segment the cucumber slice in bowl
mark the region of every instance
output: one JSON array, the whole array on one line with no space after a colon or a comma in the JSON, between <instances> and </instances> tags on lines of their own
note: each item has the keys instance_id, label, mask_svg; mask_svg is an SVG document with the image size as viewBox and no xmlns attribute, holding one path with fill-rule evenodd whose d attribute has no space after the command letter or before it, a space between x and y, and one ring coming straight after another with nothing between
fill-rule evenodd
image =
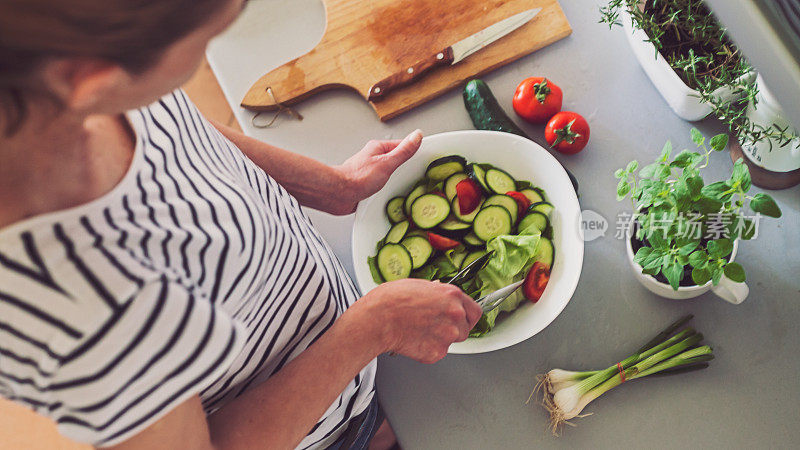
<instances>
[{"instance_id":1,"label":"cucumber slice in bowl","mask_svg":"<svg viewBox=\"0 0 800 450\"><path fill-rule=\"evenodd\" d=\"M470 176L485 192L490 193L491 191L487 185L485 177L487 172L479 165L474 163L469 165L469 172Z\"/></svg>"},{"instance_id":2,"label":"cucumber slice in bowl","mask_svg":"<svg viewBox=\"0 0 800 450\"><path fill-rule=\"evenodd\" d=\"M468 254L461 264L461 269L463 269L471 263L476 260L483 256L487 253L485 250L477 250L479 251L474 251Z\"/></svg>"},{"instance_id":3,"label":"cucumber slice in bowl","mask_svg":"<svg viewBox=\"0 0 800 450\"><path fill-rule=\"evenodd\" d=\"M471 213L465 215L460 213L460 208L457 196L451 200L451 209L455 217L459 220L463 222L471 223L474 219L477 214L484 204L483 200Z\"/></svg>"},{"instance_id":4,"label":"cucumber slice in bowl","mask_svg":"<svg viewBox=\"0 0 800 450\"><path fill-rule=\"evenodd\" d=\"M534 257L534 261L540 262L550 268L554 267L553 266L555 254L555 249L551 240L542 236L537 246L537 251Z\"/></svg>"},{"instance_id":5,"label":"cucumber slice in bowl","mask_svg":"<svg viewBox=\"0 0 800 450\"><path fill-rule=\"evenodd\" d=\"M425 174L428 179L437 182L446 180L450 176L457 173L465 171L467 163L463 157L456 155L452 155L437 159L430 163L427 168Z\"/></svg>"},{"instance_id":6,"label":"cucumber slice in bowl","mask_svg":"<svg viewBox=\"0 0 800 450\"><path fill-rule=\"evenodd\" d=\"M472 232L465 236L463 240L466 245L474 247L481 247L485 245L485 242L483 241L479 238Z\"/></svg>"},{"instance_id":7,"label":"cucumber slice in bowl","mask_svg":"<svg viewBox=\"0 0 800 450\"><path fill-rule=\"evenodd\" d=\"M544 232L548 225L549 221L546 215L539 211L533 211L524 217L520 222L517 229L521 232L532 227L534 227L538 230L540 234Z\"/></svg>"},{"instance_id":8,"label":"cucumber slice in bowl","mask_svg":"<svg viewBox=\"0 0 800 450\"><path fill-rule=\"evenodd\" d=\"M500 206L506 209L509 213L511 215L512 223L516 223L519 215L519 207L517 202L514 198L507 195L501 194L490 196L484 203L483 207L494 205Z\"/></svg>"},{"instance_id":9,"label":"cucumber slice in bowl","mask_svg":"<svg viewBox=\"0 0 800 450\"><path fill-rule=\"evenodd\" d=\"M386 209L386 213L388 218L390 222L394 224L398 223L402 221L406 218L404 207L405 197L395 197L387 202Z\"/></svg>"},{"instance_id":10,"label":"cucumber slice in bowl","mask_svg":"<svg viewBox=\"0 0 800 450\"><path fill-rule=\"evenodd\" d=\"M538 211L542 213L549 218L551 214L554 209L553 205L546 201L542 201L537 203L532 204L528 211Z\"/></svg>"},{"instance_id":11,"label":"cucumber slice in bowl","mask_svg":"<svg viewBox=\"0 0 800 450\"><path fill-rule=\"evenodd\" d=\"M537 191L533 189L524 189L519 193L522 193L530 202L532 204L543 202L544 200L543 196Z\"/></svg>"},{"instance_id":12,"label":"cucumber slice in bowl","mask_svg":"<svg viewBox=\"0 0 800 450\"><path fill-rule=\"evenodd\" d=\"M386 281L392 281L409 277L412 269L412 259L410 253L403 245L397 244L386 244L381 248L376 257L376 264L382 278Z\"/></svg>"},{"instance_id":13,"label":"cucumber slice in bowl","mask_svg":"<svg viewBox=\"0 0 800 450\"><path fill-rule=\"evenodd\" d=\"M508 234L512 232L513 223L511 215L506 208L498 205L493 205L482 208L477 214L473 223L473 231L478 238L484 241L488 241L497 236Z\"/></svg>"},{"instance_id":14,"label":"cucumber slice in bowl","mask_svg":"<svg viewBox=\"0 0 800 450\"><path fill-rule=\"evenodd\" d=\"M495 168L488 169L485 174L485 183L491 191L497 194L504 194L510 191L516 190L516 181L509 174L502 170Z\"/></svg>"},{"instance_id":15,"label":"cucumber slice in bowl","mask_svg":"<svg viewBox=\"0 0 800 450\"><path fill-rule=\"evenodd\" d=\"M423 195L427 192L427 187L423 182L415 186L406 198L404 204L404 211L406 216L410 216L411 207L414 201L419 197Z\"/></svg>"},{"instance_id":16,"label":"cucumber slice in bowl","mask_svg":"<svg viewBox=\"0 0 800 450\"><path fill-rule=\"evenodd\" d=\"M466 174L462 172L451 175L444 183L444 192L448 200L452 200L457 194L456 189L457 184L461 181L468 178Z\"/></svg>"},{"instance_id":17,"label":"cucumber slice in bowl","mask_svg":"<svg viewBox=\"0 0 800 450\"><path fill-rule=\"evenodd\" d=\"M451 209L450 204L445 197L435 194L425 194L416 199L411 206L410 216L413 221L419 228L428 229L435 227L445 220L450 214Z\"/></svg>"},{"instance_id":18,"label":"cucumber slice in bowl","mask_svg":"<svg viewBox=\"0 0 800 450\"><path fill-rule=\"evenodd\" d=\"M410 223L407 221L403 221L394 225L389 231L384 239L384 242L390 244L396 244L400 242L406 235L410 227Z\"/></svg>"},{"instance_id":19,"label":"cucumber slice in bowl","mask_svg":"<svg viewBox=\"0 0 800 450\"><path fill-rule=\"evenodd\" d=\"M412 263L412 269L417 269L423 266L429 259L433 252L433 248L427 238L419 236L413 236L405 238L401 241L401 245L406 248L411 257Z\"/></svg>"}]
</instances>

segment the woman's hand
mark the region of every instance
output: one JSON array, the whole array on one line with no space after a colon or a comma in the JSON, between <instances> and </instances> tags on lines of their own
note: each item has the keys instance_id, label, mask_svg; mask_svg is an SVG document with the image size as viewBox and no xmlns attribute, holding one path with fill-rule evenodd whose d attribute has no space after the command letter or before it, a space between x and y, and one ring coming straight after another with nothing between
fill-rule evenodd
<instances>
[{"instance_id":1,"label":"woman's hand","mask_svg":"<svg viewBox=\"0 0 800 450\"><path fill-rule=\"evenodd\" d=\"M335 167L341 174L345 182L344 190L346 203L340 207L341 213L346 214L352 213L360 201L372 195L381 189L395 170L417 152L422 140L422 134L421 130L416 130L402 140L380 141L369 141L363 149L345 161L342 165Z\"/></svg>"},{"instance_id":2,"label":"woman's hand","mask_svg":"<svg viewBox=\"0 0 800 450\"><path fill-rule=\"evenodd\" d=\"M374 289L350 308L342 318L365 321L362 325L371 325L377 340L381 343L383 352L395 352L424 363L433 363L444 358L451 343L464 341L483 313L479 305L456 286L416 279L404 279L382 284Z\"/></svg>"}]
</instances>

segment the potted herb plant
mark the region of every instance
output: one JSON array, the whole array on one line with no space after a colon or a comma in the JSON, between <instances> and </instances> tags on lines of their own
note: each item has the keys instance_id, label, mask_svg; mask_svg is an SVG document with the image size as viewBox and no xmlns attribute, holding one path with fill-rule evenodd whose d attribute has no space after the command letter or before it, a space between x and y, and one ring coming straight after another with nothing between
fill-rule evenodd
<instances>
[{"instance_id":1,"label":"potted herb plant","mask_svg":"<svg viewBox=\"0 0 800 450\"><path fill-rule=\"evenodd\" d=\"M677 115L689 121L700 120L712 113L729 127L743 150L732 153L735 160L744 155L750 166L763 168L754 179L755 184L769 188L786 188L800 183L800 136L781 116L780 107L736 46L727 38L725 29L716 19L702 0L612 0L601 8L601 21L611 26L621 24L635 55L650 79ZM773 152L774 149L787 147L787 151Z\"/></svg>"},{"instance_id":2,"label":"potted herb plant","mask_svg":"<svg viewBox=\"0 0 800 450\"><path fill-rule=\"evenodd\" d=\"M641 283L649 290L664 297L675 299L693 298L711 290L730 303L741 303L748 294L743 266L734 261L739 241L755 238L760 216L781 217L780 208L770 196L762 193L748 195L751 185L750 173L741 159L735 162L731 178L706 185L699 171L709 164L709 154L725 149L728 141L727 135L717 135L707 141L697 129L692 129L692 139L699 151L684 150L671 158L672 146L668 141L656 162L640 168L637 161L631 161L627 166L616 171L614 176L620 180L617 189L618 200L630 197L635 214L631 219L626 243L629 260ZM747 215L745 208L750 210L755 214Z\"/></svg>"}]
</instances>

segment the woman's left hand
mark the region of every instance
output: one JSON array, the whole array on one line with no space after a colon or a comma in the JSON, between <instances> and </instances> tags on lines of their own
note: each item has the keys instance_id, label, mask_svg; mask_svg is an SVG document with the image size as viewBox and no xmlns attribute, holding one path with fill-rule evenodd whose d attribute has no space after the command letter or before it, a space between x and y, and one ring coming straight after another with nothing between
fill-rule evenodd
<instances>
[{"instance_id":1,"label":"woman's left hand","mask_svg":"<svg viewBox=\"0 0 800 450\"><path fill-rule=\"evenodd\" d=\"M421 130L416 130L401 140L379 141L369 141L363 149L345 161L342 165L335 167L341 174L345 180L346 204L341 207L341 213L348 214L353 212L360 201L378 192L385 184L394 171L416 153L422 141L422 134Z\"/></svg>"}]
</instances>

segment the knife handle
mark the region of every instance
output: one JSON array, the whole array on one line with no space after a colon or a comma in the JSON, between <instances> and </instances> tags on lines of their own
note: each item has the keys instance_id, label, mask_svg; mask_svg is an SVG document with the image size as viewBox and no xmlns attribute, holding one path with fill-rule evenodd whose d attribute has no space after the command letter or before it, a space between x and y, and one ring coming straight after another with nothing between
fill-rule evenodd
<instances>
[{"instance_id":1,"label":"knife handle","mask_svg":"<svg viewBox=\"0 0 800 450\"><path fill-rule=\"evenodd\" d=\"M439 66L448 66L452 64L454 60L454 55L452 47L448 47L440 52L428 58L417 63L403 71L392 75L380 81L371 87L368 100L372 102L380 101L390 92L400 87L408 85L417 80L433 69Z\"/></svg>"}]
</instances>

